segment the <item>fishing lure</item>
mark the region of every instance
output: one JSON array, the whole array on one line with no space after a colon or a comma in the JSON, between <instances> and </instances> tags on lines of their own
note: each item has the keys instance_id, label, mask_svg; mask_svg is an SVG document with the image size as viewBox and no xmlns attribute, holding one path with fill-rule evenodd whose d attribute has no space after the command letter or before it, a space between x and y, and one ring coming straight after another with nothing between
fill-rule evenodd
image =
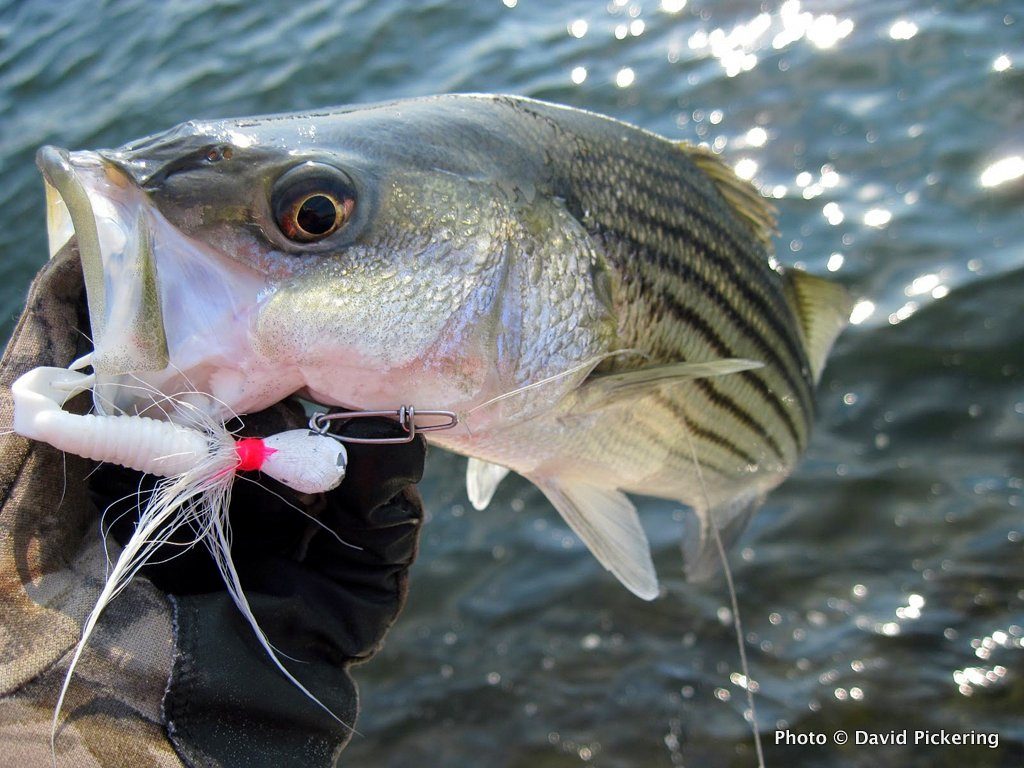
<instances>
[{"instance_id":1,"label":"fishing lure","mask_svg":"<svg viewBox=\"0 0 1024 768\"><path fill-rule=\"evenodd\" d=\"M417 411L410 405L391 411L316 413L306 429L294 429L261 438L237 438L203 406L207 398L198 393L153 398L167 420L138 415L73 414L63 408L75 395L94 390L96 376L81 371L92 363L87 355L66 368L38 367L19 377L12 386L15 432L73 454L130 468L163 478L142 510L136 527L110 571L99 598L85 622L56 702L51 729L51 749L55 757L55 739L61 709L77 664L102 612L154 553L180 529L188 525L195 532L194 544L202 542L209 549L231 596L275 666L294 685L344 727L350 728L288 671L258 623L245 596L231 557L231 532L227 512L237 473L259 471L301 493L322 493L337 487L345 477L347 466L345 443L409 443L418 432L451 428L459 422L455 414L444 411ZM331 432L334 421L380 416L395 418L405 431L404 437L354 438ZM444 417L443 423L417 427L417 415ZM327 532L350 547L334 530L324 527Z\"/></svg>"},{"instance_id":2,"label":"fishing lure","mask_svg":"<svg viewBox=\"0 0 1024 768\"><path fill-rule=\"evenodd\" d=\"M259 471L302 493L324 492L337 487L345 476L348 456L340 440L328 439L324 431L291 430L264 438L243 438L236 441L227 430L214 428L212 420L202 425L199 407L190 409L180 401L173 401L176 407L201 424L202 428L142 416L74 414L63 411L62 405L75 395L91 390L95 382L94 375L81 373L76 367L84 367L89 362L84 358L68 368L38 367L21 376L12 386L14 401L14 430L25 437L45 442L61 450L92 459L111 463L166 478L180 476L201 467L215 478L232 476L239 471Z\"/></svg>"}]
</instances>

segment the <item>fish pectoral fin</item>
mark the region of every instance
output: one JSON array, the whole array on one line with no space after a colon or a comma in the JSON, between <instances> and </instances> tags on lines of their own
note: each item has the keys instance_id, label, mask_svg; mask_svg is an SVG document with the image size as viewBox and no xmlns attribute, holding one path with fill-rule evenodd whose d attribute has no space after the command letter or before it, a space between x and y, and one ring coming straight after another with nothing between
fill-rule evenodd
<instances>
[{"instance_id":1,"label":"fish pectoral fin","mask_svg":"<svg viewBox=\"0 0 1024 768\"><path fill-rule=\"evenodd\" d=\"M531 478L603 566L614 574L626 588L644 600L653 600L660 592L647 538L632 502L618 490L601 488L577 479Z\"/></svg>"},{"instance_id":2,"label":"fish pectoral fin","mask_svg":"<svg viewBox=\"0 0 1024 768\"><path fill-rule=\"evenodd\" d=\"M844 287L832 281L811 275L798 269L787 269L783 276L786 297L797 318L808 359L815 383L819 380L829 352L835 339L848 323L853 304L852 298Z\"/></svg>"},{"instance_id":3,"label":"fish pectoral fin","mask_svg":"<svg viewBox=\"0 0 1024 768\"><path fill-rule=\"evenodd\" d=\"M483 510L488 506L498 486L510 471L508 468L495 464L471 457L468 462L466 477L466 487L469 498L474 508L478 510Z\"/></svg>"},{"instance_id":4,"label":"fish pectoral fin","mask_svg":"<svg viewBox=\"0 0 1024 768\"><path fill-rule=\"evenodd\" d=\"M728 553L729 548L742 534L754 513L761 507L765 497L762 493L744 494L707 510L695 508L694 514L687 516L682 544L685 571L688 579L693 582L702 582L712 577L721 569L722 563L711 525L716 525L723 549Z\"/></svg>"},{"instance_id":5,"label":"fish pectoral fin","mask_svg":"<svg viewBox=\"0 0 1024 768\"><path fill-rule=\"evenodd\" d=\"M656 390L679 382L730 374L764 367L762 362L738 358L725 358L706 362L683 362L651 366L631 371L590 377L578 390L579 404L591 407L600 407L626 398L635 399Z\"/></svg>"}]
</instances>

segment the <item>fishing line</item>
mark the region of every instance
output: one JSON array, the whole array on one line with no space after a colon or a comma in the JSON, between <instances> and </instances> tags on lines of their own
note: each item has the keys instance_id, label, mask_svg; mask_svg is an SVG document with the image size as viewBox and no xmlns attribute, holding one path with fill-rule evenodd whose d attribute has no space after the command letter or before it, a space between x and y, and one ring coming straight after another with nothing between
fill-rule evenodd
<instances>
[{"instance_id":1,"label":"fishing line","mask_svg":"<svg viewBox=\"0 0 1024 768\"><path fill-rule=\"evenodd\" d=\"M746 697L751 717L750 722L754 740L758 768L765 768L765 764L753 691L753 682L750 672L745 648L743 630L739 607L730 566L715 520L710 513L711 507L710 496L691 434L689 420L683 412L684 433L689 450L693 459L699 483L701 487L708 515L708 526L711 530L727 583L733 618L733 623L745 685Z\"/></svg>"},{"instance_id":2,"label":"fishing line","mask_svg":"<svg viewBox=\"0 0 1024 768\"><path fill-rule=\"evenodd\" d=\"M264 491L274 496L284 504L308 519L339 542L345 546L358 551L364 551L364 548L347 541L340 536L337 532L311 514L290 501L281 494L277 492L255 479L240 475L235 479L251 483L262 489Z\"/></svg>"},{"instance_id":3,"label":"fishing line","mask_svg":"<svg viewBox=\"0 0 1024 768\"><path fill-rule=\"evenodd\" d=\"M750 714L750 723L753 736L758 768L765 768L765 764L753 690L754 683L751 676L743 636L743 628L734 581L718 528L713 518L709 514L708 521L727 583L740 662L745 684L746 698ZM590 358L563 371L504 393L488 400L465 412L460 420L469 428L469 417L476 412L511 397L535 389L585 370L591 370L602 361L611 357L627 354L647 355L640 350L623 349ZM684 433L689 451L692 457L706 506L710 513L711 505L710 496L691 434L689 420L683 415Z\"/></svg>"}]
</instances>

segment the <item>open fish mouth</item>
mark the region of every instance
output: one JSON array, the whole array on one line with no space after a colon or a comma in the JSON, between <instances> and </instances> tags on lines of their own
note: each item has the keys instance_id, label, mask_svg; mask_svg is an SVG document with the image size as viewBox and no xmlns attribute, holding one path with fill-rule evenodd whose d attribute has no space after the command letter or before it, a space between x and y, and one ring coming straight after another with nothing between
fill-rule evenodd
<instances>
[{"instance_id":1,"label":"open fish mouth","mask_svg":"<svg viewBox=\"0 0 1024 768\"><path fill-rule=\"evenodd\" d=\"M142 193L122 172L93 152L70 153L48 145L38 151L37 162L44 175L47 205L47 228L51 258L72 235L76 235L84 274L95 353L93 359L94 368L110 376L161 370L168 365L169 357L157 283L156 266L146 212L141 200Z\"/></svg>"},{"instance_id":2,"label":"open fish mouth","mask_svg":"<svg viewBox=\"0 0 1024 768\"><path fill-rule=\"evenodd\" d=\"M77 241L84 276L94 351L91 360L97 379L93 402L100 413L142 413L154 407L154 395L198 391L212 396L210 410L226 415L245 411L252 402L283 398L295 390L295 382L285 382L280 375L271 378L273 392L268 392L268 363L253 351L249 330L250 318L267 286L264 278L221 256L181 233L152 205L146 193L122 168L98 152L70 152L47 145L39 150L36 159L45 181L48 241L51 258L73 238Z\"/></svg>"}]
</instances>

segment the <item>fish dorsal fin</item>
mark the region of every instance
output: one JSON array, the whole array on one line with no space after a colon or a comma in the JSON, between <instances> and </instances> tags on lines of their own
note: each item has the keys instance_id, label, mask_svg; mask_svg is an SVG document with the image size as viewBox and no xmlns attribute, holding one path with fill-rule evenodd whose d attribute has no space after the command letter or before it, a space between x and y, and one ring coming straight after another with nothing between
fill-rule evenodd
<instances>
[{"instance_id":1,"label":"fish dorsal fin","mask_svg":"<svg viewBox=\"0 0 1024 768\"><path fill-rule=\"evenodd\" d=\"M510 470L502 466L471 457L468 462L466 478L467 493L471 502L475 509L482 510L488 506L498 486Z\"/></svg>"},{"instance_id":2,"label":"fish dorsal fin","mask_svg":"<svg viewBox=\"0 0 1024 768\"><path fill-rule=\"evenodd\" d=\"M844 287L827 279L817 277L796 269L787 269L783 275L786 296L799 322L799 326L815 383L819 380L828 354L836 337L847 325L852 307L852 299Z\"/></svg>"},{"instance_id":3,"label":"fish dorsal fin","mask_svg":"<svg viewBox=\"0 0 1024 768\"><path fill-rule=\"evenodd\" d=\"M592 376L578 390L579 404L594 408L617 402L625 398L634 399L661 388L685 381L731 374L763 367L761 362L738 358L725 358L707 362L683 362L650 366L630 371Z\"/></svg>"},{"instance_id":4,"label":"fish dorsal fin","mask_svg":"<svg viewBox=\"0 0 1024 768\"><path fill-rule=\"evenodd\" d=\"M718 155L708 149L683 142L677 142L677 146L685 152L696 165L710 177L719 191L734 211L750 228L755 237L766 247L770 246L772 238L777 234L776 219L776 210L759 192L751 183L738 177L732 168Z\"/></svg>"},{"instance_id":5,"label":"fish dorsal fin","mask_svg":"<svg viewBox=\"0 0 1024 768\"><path fill-rule=\"evenodd\" d=\"M578 479L531 478L603 566L614 574L626 588L644 600L653 600L659 593L658 581L651 556L649 544L633 504L623 493L613 489L602 488Z\"/></svg>"},{"instance_id":6,"label":"fish dorsal fin","mask_svg":"<svg viewBox=\"0 0 1024 768\"><path fill-rule=\"evenodd\" d=\"M723 548L726 552L746 528L750 519L764 501L764 495L759 492L752 492L727 501L709 509L695 508L694 513L686 518L682 549L686 574L690 581L700 582L708 579L721 569L722 563L714 535L709 526L713 524L717 526Z\"/></svg>"}]
</instances>

